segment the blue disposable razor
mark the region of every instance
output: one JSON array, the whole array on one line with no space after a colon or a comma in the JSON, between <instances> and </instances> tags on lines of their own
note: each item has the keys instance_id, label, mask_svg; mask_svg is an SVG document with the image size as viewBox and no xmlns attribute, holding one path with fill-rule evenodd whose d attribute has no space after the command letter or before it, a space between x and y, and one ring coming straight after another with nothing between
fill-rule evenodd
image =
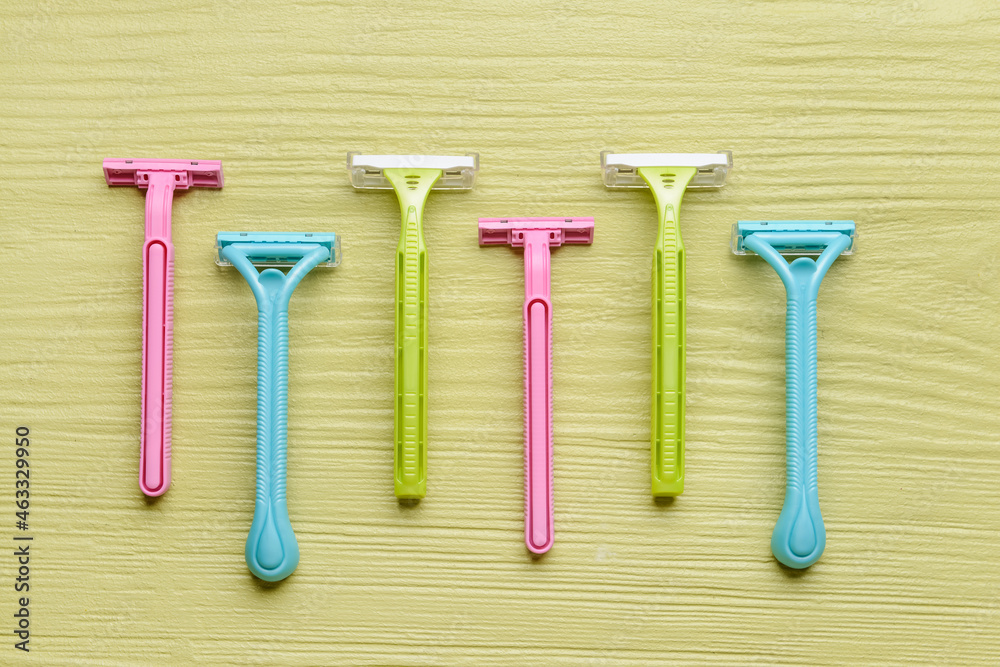
<instances>
[{"instance_id":1,"label":"blue disposable razor","mask_svg":"<svg viewBox=\"0 0 1000 667\"><path fill-rule=\"evenodd\" d=\"M770 264L783 282L787 296L786 333L786 414L787 478L784 504L772 535L771 548L774 555L783 564L796 569L806 568L816 562L824 551L826 536L818 498L817 469L817 377L816 364L817 342L816 306L820 283L837 256L852 254L856 248L856 232L854 221L742 221L734 225L731 242L732 251L737 255L757 254ZM797 259L787 262L782 255L798 255Z\"/></svg>"},{"instance_id":2,"label":"blue disposable razor","mask_svg":"<svg viewBox=\"0 0 1000 667\"><path fill-rule=\"evenodd\" d=\"M241 233L220 232L217 237L217 263L222 266L235 266L246 280L256 300L258 308L257 468L255 511L245 550L245 558L250 571L261 580L278 581L290 576L299 562L299 550L288 514L286 488L288 366L288 306L292 292L306 274L317 266L335 267L340 261L339 237L331 233ZM285 274L276 267L291 267Z\"/></svg>"}]
</instances>

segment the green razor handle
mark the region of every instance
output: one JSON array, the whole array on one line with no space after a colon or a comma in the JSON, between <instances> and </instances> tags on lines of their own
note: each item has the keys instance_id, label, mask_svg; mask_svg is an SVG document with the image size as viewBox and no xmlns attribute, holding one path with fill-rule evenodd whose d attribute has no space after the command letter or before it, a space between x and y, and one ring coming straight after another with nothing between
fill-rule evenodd
<instances>
[{"instance_id":1,"label":"green razor handle","mask_svg":"<svg viewBox=\"0 0 1000 667\"><path fill-rule=\"evenodd\" d=\"M428 309L428 266L422 224L423 210L430 190L467 190L472 189L479 166L478 154L454 155L396 155L352 153L347 154L347 168L352 186L358 189L394 190L399 203L401 214L401 232L396 254L395 281L395 340L394 439L394 493L399 499L422 499L426 494L427 477Z\"/></svg>"},{"instance_id":2,"label":"green razor handle","mask_svg":"<svg viewBox=\"0 0 1000 667\"><path fill-rule=\"evenodd\" d=\"M620 153L605 151L600 154L604 184L610 188L648 188L652 190L658 211L658 226L653 265L652 328L653 340L651 445L651 492L654 497L673 497L683 493L685 470L685 251L679 228L680 205L686 189L717 189L722 187L732 166L732 154L728 151L713 153Z\"/></svg>"},{"instance_id":3,"label":"green razor handle","mask_svg":"<svg viewBox=\"0 0 1000 667\"><path fill-rule=\"evenodd\" d=\"M396 193L401 211L401 233L396 253L395 302L395 351L394 490L397 497L403 499L417 499L425 497L427 472L428 274L426 251L422 225L423 209L430 191L443 172L438 169L388 168L383 173Z\"/></svg>"},{"instance_id":4,"label":"green razor handle","mask_svg":"<svg viewBox=\"0 0 1000 667\"><path fill-rule=\"evenodd\" d=\"M685 254L679 226L680 206L685 189L697 170L693 167L643 167L637 171L652 191L658 208L658 230L654 249L652 311L653 360L652 371L651 485L653 497L668 497L681 495L684 485L685 364Z\"/></svg>"}]
</instances>

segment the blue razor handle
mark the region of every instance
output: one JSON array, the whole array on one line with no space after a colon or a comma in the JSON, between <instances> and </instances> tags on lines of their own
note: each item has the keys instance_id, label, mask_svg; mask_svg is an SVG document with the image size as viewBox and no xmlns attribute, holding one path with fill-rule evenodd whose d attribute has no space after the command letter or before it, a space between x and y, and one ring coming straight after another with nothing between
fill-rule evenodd
<instances>
[{"instance_id":1,"label":"blue razor handle","mask_svg":"<svg viewBox=\"0 0 1000 667\"><path fill-rule=\"evenodd\" d=\"M797 229L782 229L783 223L738 223L740 227L763 224L770 224L773 231L753 231L742 236L743 246L764 258L777 273L785 287L787 296L786 336L786 420L787 474L785 500L771 539L771 551L779 561L792 568L806 568L817 561L825 549L826 535L819 504L817 476L817 375L816 364L817 342L816 310L819 287L825 274L838 256L853 245L853 222L849 234L842 231L801 231ZM819 254L819 258L800 257L789 263L782 256L782 251L793 254L808 252Z\"/></svg>"},{"instance_id":2,"label":"blue razor handle","mask_svg":"<svg viewBox=\"0 0 1000 667\"><path fill-rule=\"evenodd\" d=\"M220 249L220 256L236 267L246 280L256 299L258 311L257 469L255 511L245 550L246 563L253 574L262 580L279 581L289 576L299 563L299 551L288 513L286 493L288 363L288 306L293 290L310 270L322 263L331 261L332 248L314 243L289 244L247 243L234 242ZM259 272L254 266L254 259L263 257L273 260L297 260L286 274L273 267Z\"/></svg>"}]
</instances>

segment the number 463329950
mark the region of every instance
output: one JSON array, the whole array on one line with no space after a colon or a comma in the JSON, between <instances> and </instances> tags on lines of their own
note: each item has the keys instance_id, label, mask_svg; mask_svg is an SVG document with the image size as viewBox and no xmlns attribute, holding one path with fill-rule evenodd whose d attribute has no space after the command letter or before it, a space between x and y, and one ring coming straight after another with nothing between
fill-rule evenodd
<instances>
[{"instance_id":1,"label":"number 463329950","mask_svg":"<svg viewBox=\"0 0 1000 667\"><path fill-rule=\"evenodd\" d=\"M16 515L16 527L21 530L28 530L27 525L30 501L29 488L30 488L29 473L30 440L29 438L30 430L23 425L16 428L15 475L15 504L17 508Z\"/></svg>"}]
</instances>

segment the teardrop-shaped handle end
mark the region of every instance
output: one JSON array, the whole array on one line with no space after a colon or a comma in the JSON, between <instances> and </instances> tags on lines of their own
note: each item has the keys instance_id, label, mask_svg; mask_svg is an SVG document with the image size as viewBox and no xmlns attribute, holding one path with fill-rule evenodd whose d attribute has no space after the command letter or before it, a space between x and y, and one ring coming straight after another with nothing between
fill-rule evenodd
<instances>
[{"instance_id":1,"label":"teardrop-shaped handle end","mask_svg":"<svg viewBox=\"0 0 1000 667\"><path fill-rule=\"evenodd\" d=\"M807 568L816 562L824 551L826 539L825 528L819 508L818 499L809 500L805 494L800 494L798 498L789 498L790 502L786 502L775 526L771 543L772 552L779 561L790 568L801 569Z\"/></svg>"},{"instance_id":2,"label":"teardrop-shaped handle end","mask_svg":"<svg viewBox=\"0 0 1000 667\"><path fill-rule=\"evenodd\" d=\"M247 539L245 553L247 566L255 576L265 581L281 581L293 573L299 563L299 550L295 536L290 523L284 503L280 503L281 507L272 507L256 516Z\"/></svg>"}]
</instances>

